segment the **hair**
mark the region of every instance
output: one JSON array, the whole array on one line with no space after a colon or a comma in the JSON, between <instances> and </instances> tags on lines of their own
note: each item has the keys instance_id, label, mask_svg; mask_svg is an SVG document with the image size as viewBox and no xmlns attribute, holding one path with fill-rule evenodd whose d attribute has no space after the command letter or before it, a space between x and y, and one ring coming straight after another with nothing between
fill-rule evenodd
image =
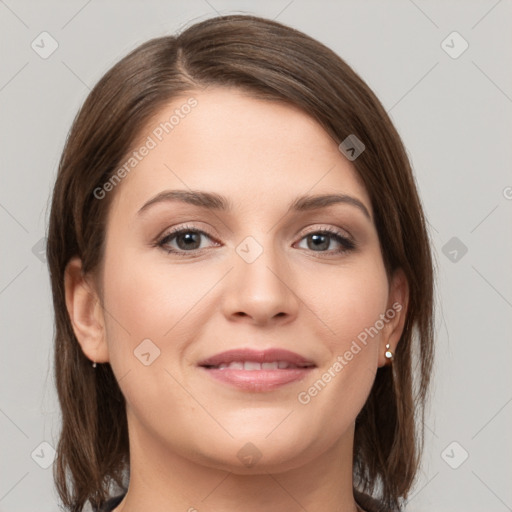
<instances>
[{"instance_id":1,"label":"hair","mask_svg":"<svg viewBox=\"0 0 512 512\"><path fill-rule=\"evenodd\" d=\"M110 179L152 117L176 97L208 87L235 87L253 96L292 104L314 118L338 144L352 133L365 144L365 151L352 163L370 196L387 276L402 268L409 285L409 302L403 331L391 366L380 367L367 400L356 421L353 460L353 480L355 496L374 496L385 510L400 510L418 471L423 443L423 421L433 358L433 265L426 223L408 157L399 136L381 103L361 78L333 51L305 34L274 21L247 15L218 16L192 25L178 35L155 38L139 46L111 68L90 92L72 125L59 164L50 213L47 249L55 315L55 379L62 416L62 426L53 473L59 495L67 510L78 511L89 501L95 508L107 500L113 484L126 490L129 473L129 445L125 401L109 363L104 363L93 370L75 336L65 302L64 276L67 264L74 255L81 259L84 275L95 272L102 263L108 209L114 192L99 201L92 192Z\"/></svg>"}]
</instances>

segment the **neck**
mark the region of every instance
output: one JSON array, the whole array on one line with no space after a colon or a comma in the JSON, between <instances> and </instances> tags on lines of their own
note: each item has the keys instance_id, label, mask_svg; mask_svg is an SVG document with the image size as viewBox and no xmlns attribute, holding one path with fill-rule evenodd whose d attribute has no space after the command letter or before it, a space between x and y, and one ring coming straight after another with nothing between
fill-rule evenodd
<instances>
[{"instance_id":1,"label":"neck","mask_svg":"<svg viewBox=\"0 0 512 512\"><path fill-rule=\"evenodd\" d=\"M201 512L211 510L257 512L264 510L268 512L304 512L354 512L358 510L353 496L352 481L352 463L353 427L330 448L313 459L286 469L282 465L266 466L259 463L253 468L251 474L239 474L234 467L232 471L212 467L193 461L193 453L188 457L181 456L164 447L155 438L139 429L130 428L130 480L127 494L114 512L133 512L144 510L155 512Z\"/></svg>"}]
</instances>

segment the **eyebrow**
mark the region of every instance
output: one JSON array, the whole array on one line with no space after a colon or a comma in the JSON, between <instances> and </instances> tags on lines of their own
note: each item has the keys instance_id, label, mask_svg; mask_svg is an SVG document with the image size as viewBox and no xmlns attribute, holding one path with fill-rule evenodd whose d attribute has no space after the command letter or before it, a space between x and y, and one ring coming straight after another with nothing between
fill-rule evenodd
<instances>
[{"instance_id":1,"label":"eyebrow","mask_svg":"<svg viewBox=\"0 0 512 512\"><path fill-rule=\"evenodd\" d=\"M226 197L216 193L194 190L167 190L158 194L149 200L139 209L138 214L141 214L157 203L177 201L212 210L229 212L233 210L233 203ZM367 218L371 220L371 216L365 205L358 199L352 196L344 194L323 194L319 195L306 195L297 197L289 206L288 212L293 211L301 212L315 210L327 207L334 204L347 204L355 207L362 211Z\"/></svg>"}]
</instances>

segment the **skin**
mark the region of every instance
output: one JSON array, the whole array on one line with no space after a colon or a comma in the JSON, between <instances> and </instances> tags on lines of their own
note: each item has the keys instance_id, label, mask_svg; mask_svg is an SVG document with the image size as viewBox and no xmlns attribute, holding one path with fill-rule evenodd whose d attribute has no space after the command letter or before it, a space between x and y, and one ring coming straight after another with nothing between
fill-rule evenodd
<instances>
[{"instance_id":1,"label":"skin","mask_svg":"<svg viewBox=\"0 0 512 512\"><path fill-rule=\"evenodd\" d=\"M117 185L107 221L105 255L99 274L82 277L80 259L71 259L66 272L66 293L69 315L82 350L91 361L111 364L127 403L131 474L128 494L115 512L162 511L356 511L352 490L352 456L355 418L365 403L378 367L388 363L384 356L386 342L395 350L403 328L408 300L407 284L401 271L387 279L369 196L352 166L321 126L302 111L286 104L253 98L235 88L210 88L175 99L140 132L141 142L192 95L199 104ZM306 378L266 392L241 390L214 379L196 366L199 361L220 352L239 347L262 349L277 347L296 352L317 364ZM350 346L357 336L397 302L404 306L307 405L298 402L298 393L309 389ZM214 211L177 201L157 203L138 214L139 209L159 192L172 189L199 190L223 194L233 203L233 212ZM354 205L339 203L315 211L287 212L288 205L298 196L340 192L358 199L368 210L370 218ZM186 225L207 232L197 236L201 246L193 252L175 238L167 246L194 256L179 256L155 245L172 228ZM330 236L319 250L310 244L311 235L329 227L355 242L356 249L336 253L343 246ZM148 337L161 353L148 367L133 355L138 345ZM246 262L235 249L250 235L264 251L253 263ZM250 441L262 456L253 467L246 467L236 455Z\"/></svg>"}]
</instances>

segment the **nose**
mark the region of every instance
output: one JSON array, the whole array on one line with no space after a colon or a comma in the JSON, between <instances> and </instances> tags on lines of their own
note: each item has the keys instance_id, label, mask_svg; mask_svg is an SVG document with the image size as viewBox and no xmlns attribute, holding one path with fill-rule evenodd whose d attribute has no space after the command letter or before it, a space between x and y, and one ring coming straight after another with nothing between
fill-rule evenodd
<instances>
[{"instance_id":1,"label":"nose","mask_svg":"<svg viewBox=\"0 0 512 512\"><path fill-rule=\"evenodd\" d=\"M300 290L296 290L297 286L293 272L282 249L271 247L271 243L259 244L253 239L252 244L246 245L242 244L233 255L233 270L228 274L223 295L223 309L227 318L262 326L278 323L288 323L296 317L300 303ZM254 251L261 252L253 261ZM247 256L253 251L252 256Z\"/></svg>"}]
</instances>

